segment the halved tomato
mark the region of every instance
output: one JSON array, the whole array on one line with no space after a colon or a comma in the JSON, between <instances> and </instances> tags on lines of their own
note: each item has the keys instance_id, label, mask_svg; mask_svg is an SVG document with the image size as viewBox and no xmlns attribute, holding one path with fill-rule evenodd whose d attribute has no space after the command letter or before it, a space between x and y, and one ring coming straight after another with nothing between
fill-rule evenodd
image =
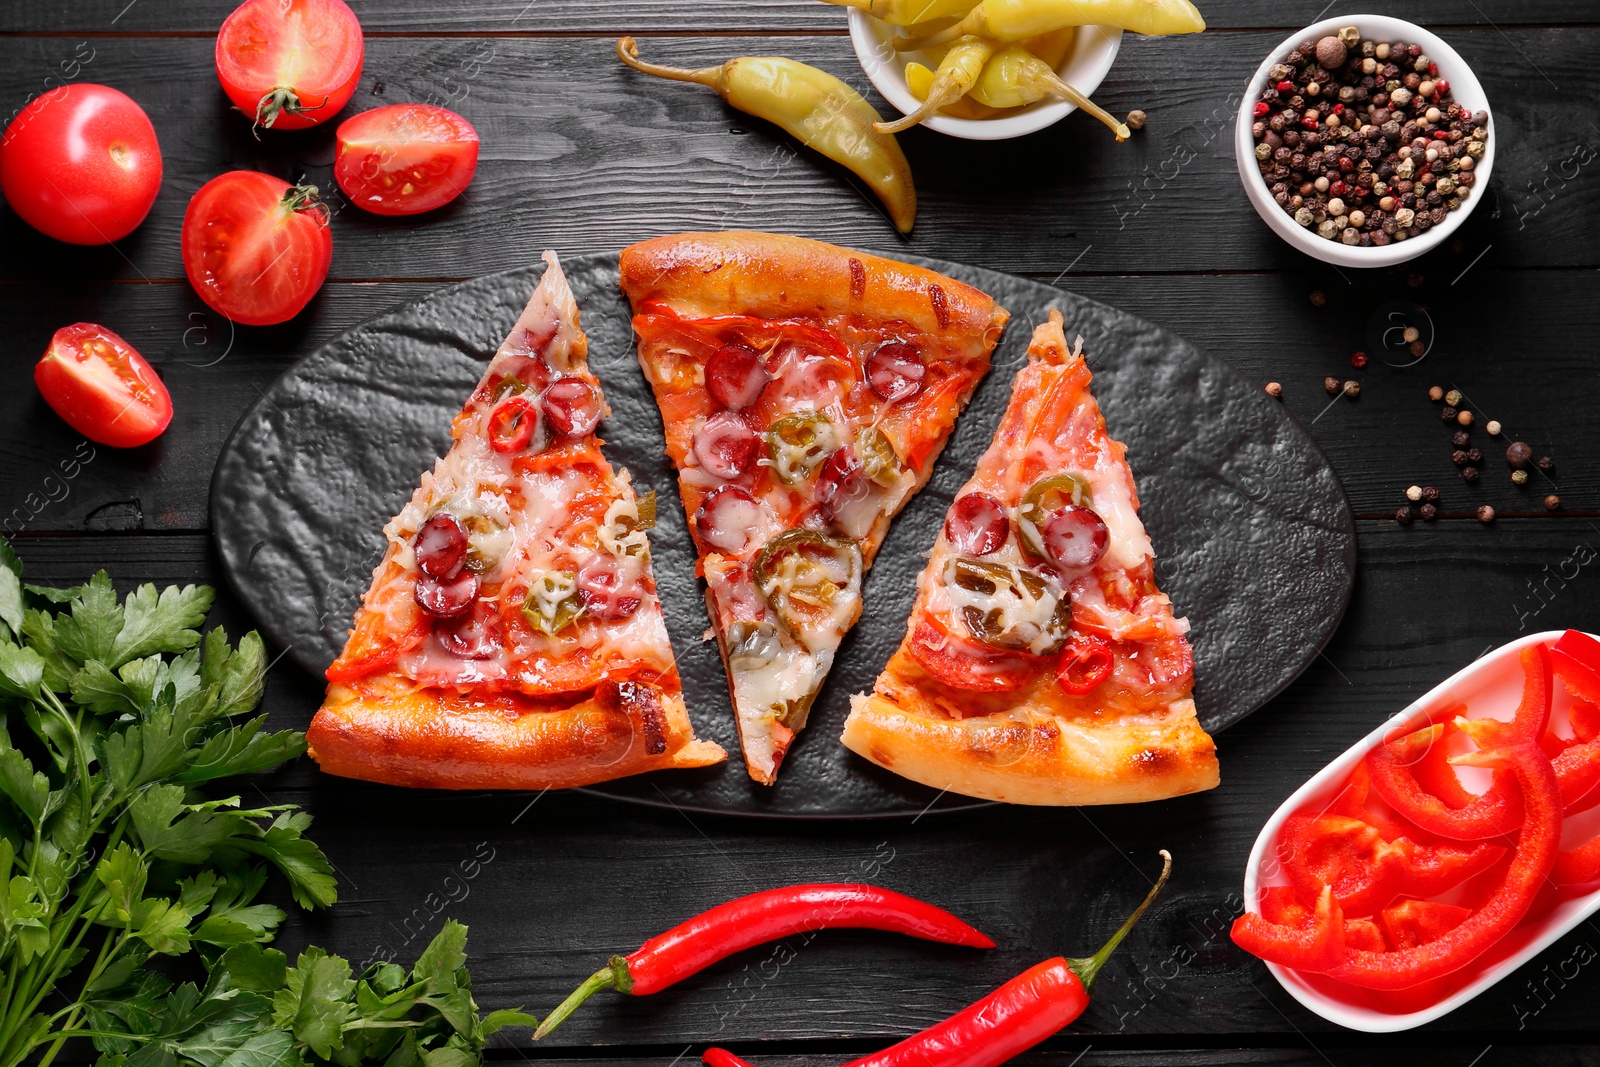
<instances>
[{"instance_id":1,"label":"halved tomato","mask_svg":"<svg viewBox=\"0 0 1600 1067\"><path fill-rule=\"evenodd\" d=\"M334 173L338 185L356 206L379 215L410 215L432 210L452 201L464 191L474 176L479 152L479 135L464 118L442 107L409 103L380 107L352 117L340 125Z\"/></svg>"},{"instance_id":2,"label":"halved tomato","mask_svg":"<svg viewBox=\"0 0 1600 1067\"><path fill-rule=\"evenodd\" d=\"M233 171L211 180L193 196L185 215L181 233L183 266L195 290L210 307L234 321L246 325L268 325L286 321L302 310L320 288L331 264L332 243L327 214L313 186L296 186L261 172Z\"/></svg>"},{"instance_id":3,"label":"halved tomato","mask_svg":"<svg viewBox=\"0 0 1600 1067\"><path fill-rule=\"evenodd\" d=\"M100 325L83 322L57 329L47 350L35 368L34 377L43 398L69 425L92 441L115 447L132 447L145 444L164 431L174 414L169 393L149 363L119 335Z\"/></svg>"},{"instance_id":4,"label":"halved tomato","mask_svg":"<svg viewBox=\"0 0 1600 1067\"><path fill-rule=\"evenodd\" d=\"M215 66L221 84L232 102L259 126L290 130L311 127L335 116L349 100L359 82L364 56L364 40L358 19L343 0L247 0L224 21L215 44Z\"/></svg>"}]
</instances>

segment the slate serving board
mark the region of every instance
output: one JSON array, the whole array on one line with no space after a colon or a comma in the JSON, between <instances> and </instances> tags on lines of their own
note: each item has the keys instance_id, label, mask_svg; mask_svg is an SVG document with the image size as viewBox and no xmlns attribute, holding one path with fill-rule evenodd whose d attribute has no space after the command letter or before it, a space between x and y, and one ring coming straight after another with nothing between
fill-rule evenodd
<instances>
[{"instance_id":1,"label":"slate serving board","mask_svg":"<svg viewBox=\"0 0 1600 1067\"><path fill-rule=\"evenodd\" d=\"M899 255L992 293L1014 316L987 375L961 419L927 486L898 517L865 583L863 617L841 645L834 669L774 788L755 785L744 772L716 643L701 639L708 622L658 410L635 360L628 306L619 289L615 253L578 257L564 263L590 339L590 363L614 412L601 429L608 458L661 497L652 544L655 574L696 730L729 750L728 763L696 772L660 772L591 787L604 795L688 811L798 817L876 817L972 807L984 802L938 793L875 767L837 743L851 693L866 690L901 639L924 556L954 495L991 439L1033 327L1052 306L1063 310L1069 338L1081 334L1110 432L1128 446L1162 587L1192 624L1200 722L1214 734L1259 708L1298 676L1331 637L1349 601L1356 556L1353 518L1342 487L1322 452L1285 410L1227 366L1171 333L1109 306L1037 282L945 261ZM544 270L537 264L456 284L352 329L293 365L241 419L221 452L211 486L211 524L225 573L263 628L303 668L319 675L337 654L384 545L381 529L449 443L448 425Z\"/></svg>"}]
</instances>

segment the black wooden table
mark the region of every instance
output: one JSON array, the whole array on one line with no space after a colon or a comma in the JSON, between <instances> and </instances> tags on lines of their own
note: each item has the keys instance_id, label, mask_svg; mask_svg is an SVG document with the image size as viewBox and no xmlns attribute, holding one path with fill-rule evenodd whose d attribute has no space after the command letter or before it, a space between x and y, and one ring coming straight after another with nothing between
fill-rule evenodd
<instances>
[{"instance_id":1,"label":"black wooden table","mask_svg":"<svg viewBox=\"0 0 1600 1067\"><path fill-rule=\"evenodd\" d=\"M219 447L235 420L291 362L342 329L450 281L530 263L545 246L578 255L681 229L751 227L960 260L1053 282L1143 315L1217 353L1256 381L1281 380L1284 400L1331 456L1359 517L1360 565L1353 605L1326 653L1282 696L1218 738L1224 782L1208 794L1143 807L1044 811L1006 809L861 824L767 823L631 807L582 795L451 795L377 788L321 776L307 762L258 786L271 797L305 804L341 877L339 905L286 929L287 948L313 939L358 961L385 954L409 962L447 915L469 923L479 1002L544 1011L602 960L700 908L758 887L804 880L870 880L940 902L999 935L1000 948L980 956L875 936L825 935L797 950L750 953L654 999L600 998L546 1043L496 1053L557 1063L690 1064L713 1041L776 1065L840 1063L934 1022L1041 958L1097 946L1146 886L1163 845L1177 858L1172 886L1104 973L1086 1017L1021 1062L1060 1064L1473 1064L1590 1062L1599 987L1600 924L1585 924L1468 1008L1414 1033L1378 1038L1342 1031L1305 1011L1228 938L1248 849L1266 817L1309 774L1419 693L1492 646L1536 629L1600 626L1600 362L1600 165L1600 28L1584 0L1402 0L1387 9L1439 31L1474 65L1497 115L1498 163L1483 202L1453 243L1406 267L1365 273L1322 266L1287 249L1249 210L1235 176L1230 121L1249 73L1280 37L1321 16L1318 3L1206 0L1209 33L1166 41L1130 37L1097 99L1115 114L1142 107L1150 124L1121 147L1082 115L1022 141L960 144L921 129L904 136L923 204L914 238L904 242L841 172L697 88L642 81L614 61L616 34L645 36L652 59L695 66L746 53L782 53L823 66L865 89L839 10L808 0L354 0L367 32L367 69L351 110L412 99L447 104L469 117L483 136L482 166L464 199L431 217L395 221L339 210L331 281L306 313L281 328L235 328L201 305L182 276L177 237L187 197L214 174L242 166L331 187L331 129L253 139L214 81L211 43L230 0L13 0L0 11L0 103L7 111L63 77L112 84L148 109L166 155L164 191L147 223L115 248L69 249L0 213L0 329L10 386L0 392L0 520L36 581L75 582L102 565L121 583L221 582L207 534L207 486ZM54 328L83 318L111 325L152 359L169 385L178 414L163 439L133 452L84 445L38 398L27 377ZM1493 454L1477 486L1458 479L1428 386L1459 387L1470 409L1557 460L1554 474L1518 488ZM1393 305L1430 316L1438 337L1420 364L1350 367ZM285 661L272 670L266 702L278 727L306 725L321 685ZM1403 528L1391 516L1412 482L1442 488L1440 519ZM1361 379L1360 399L1328 402L1323 376ZM253 623L224 593L215 616L235 633ZM1491 526L1473 517L1484 502L1500 513Z\"/></svg>"}]
</instances>

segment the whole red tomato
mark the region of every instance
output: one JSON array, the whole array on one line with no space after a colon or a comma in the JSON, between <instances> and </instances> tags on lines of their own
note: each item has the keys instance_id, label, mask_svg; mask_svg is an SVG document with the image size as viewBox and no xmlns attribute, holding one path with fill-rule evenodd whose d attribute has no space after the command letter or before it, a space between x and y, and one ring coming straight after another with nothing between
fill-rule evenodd
<instances>
[{"instance_id":1,"label":"whole red tomato","mask_svg":"<svg viewBox=\"0 0 1600 1067\"><path fill-rule=\"evenodd\" d=\"M355 205L379 215L410 215L438 208L459 196L473 179L478 159L479 139L476 130L461 116L441 107L412 103L391 105L366 111L343 122L336 131L338 144L334 171L336 182Z\"/></svg>"},{"instance_id":2,"label":"whole red tomato","mask_svg":"<svg viewBox=\"0 0 1600 1067\"><path fill-rule=\"evenodd\" d=\"M145 219L159 191L164 166L154 128L140 106L125 94L104 85L79 83L54 88L31 101L0 136L0 190L19 216L40 232L61 241L83 245L107 244L125 237Z\"/></svg>"},{"instance_id":3,"label":"whole red tomato","mask_svg":"<svg viewBox=\"0 0 1600 1067\"><path fill-rule=\"evenodd\" d=\"M182 226L182 255L186 274L200 297L214 310L243 325L268 325L286 321L301 311L322 285L331 263L332 242L327 213L313 186L294 186L271 175L249 171L232 171L207 182L191 199Z\"/></svg>"},{"instance_id":4,"label":"whole red tomato","mask_svg":"<svg viewBox=\"0 0 1600 1067\"><path fill-rule=\"evenodd\" d=\"M233 103L260 126L291 130L309 127L328 120L346 105L359 82L364 56L364 40L358 19L343 0L247 0L224 21L215 44L215 66L220 83Z\"/></svg>"},{"instance_id":5,"label":"whole red tomato","mask_svg":"<svg viewBox=\"0 0 1600 1067\"><path fill-rule=\"evenodd\" d=\"M93 323L77 323L57 330L44 356L36 365L34 373L36 384L47 403L74 429L91 440L114 447L132 447L145 444L166 430L174 414L169 392L148 362L127 342L111 330Z\"/></svg>"}]
</instances>

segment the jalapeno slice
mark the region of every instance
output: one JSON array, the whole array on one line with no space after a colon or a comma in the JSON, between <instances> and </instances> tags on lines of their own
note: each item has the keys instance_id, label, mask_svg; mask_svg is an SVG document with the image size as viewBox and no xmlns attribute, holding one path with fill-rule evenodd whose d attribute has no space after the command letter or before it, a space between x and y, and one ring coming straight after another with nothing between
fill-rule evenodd
<instances>
[{"instance_id":1,"label":"jalapeno slice","mask_svg":"<svg viewBox=\"0 0 1600 1067\"><path fill-rule=\"evenodd\" d=\"M787 485L808 479L841 444L837 430L826 416L816 410L793 413L776 420L765 433L767 447L775 475Z\"/></svg>"},{"instance_id":2,"label":"jalapeno slice","mask_svg":"<svg viewBox=\"0 0 1600 1067\"><path fill-rule=\"evenodd\" d=\"M531 627L547 635L555 635L576 622L582 611L582 602L578 595L576 573L565 571L548 571L531 583L522 605L522 615Z\"/></svg>"},{"instance_id":3,"label":"jalapeno slice","mask_svg":"<svg viewBox=\"0 0 1600 1067\"><path fill-rule=\"evenodd\" d=\"M855 450L867 478L881 487L890 488L898 482L902 466L890 440L879 430L874 427L863 427L856 436Z\"/></svg>"},{"instance_id":4,"label":"jalapeno slice","mask_svg":"<svg viewBox=\"0 0 1600 1067\"><path fill-rule=\"evenodd\" d=\"M782 650L781 641L775 624L764 620L755 621L737 620L729 627L726 638L728 664L736 670L758 670L775 660Z\"/></svg>"},{"instance_id":5,"label":"jalapeno slice","mask_svg":"<svg viewBox=\"0 0 1600 1067\"><path fill-rule=\"evenodd\" d=\"M858 597L862 563L860 551L853 542L805 529L790 529L772 538L760 551L751 574L755 584L782 626L811 650L835 646L844 629L851 607L850 600Z\"/></svg>"},{"instance_id":6,"label":"jalapeno slice","mask_svg":"<svg viewBox=\"0 0 1600 1067\"><path fill-rule=\"evenodd\" d=\"M1092 490L1087 478L1081 474L1063 473L1046 477L1035 483L1026 493L1016 513L1018 529L1022 545L1035 555L1047 558L1041 531L1050 514L1065 505L1072 504L1092 508L1093 502Z\"/></svg>"},{"instance_id":7,"label":"jalapeno slice","mask_svg":"<svg viewBox=\"0 0 1600 1067\"><path fill-rule=\"evenodd\" d=\"M975 639L994 648L1048 655L1058 652L1070 634L1071 610L1069 598L1054 591L1043 578L1027 569L961 556L951 560L946 572L946 583L988 600L999 601L990 607L972 603L961 604L960 615ZM1018 606L1034 603L1047 597L1055 601L1050 617L1042 624L1026 618L1013 622L1007 622L1007 598Z\"/></svg>"}]
</instances>

